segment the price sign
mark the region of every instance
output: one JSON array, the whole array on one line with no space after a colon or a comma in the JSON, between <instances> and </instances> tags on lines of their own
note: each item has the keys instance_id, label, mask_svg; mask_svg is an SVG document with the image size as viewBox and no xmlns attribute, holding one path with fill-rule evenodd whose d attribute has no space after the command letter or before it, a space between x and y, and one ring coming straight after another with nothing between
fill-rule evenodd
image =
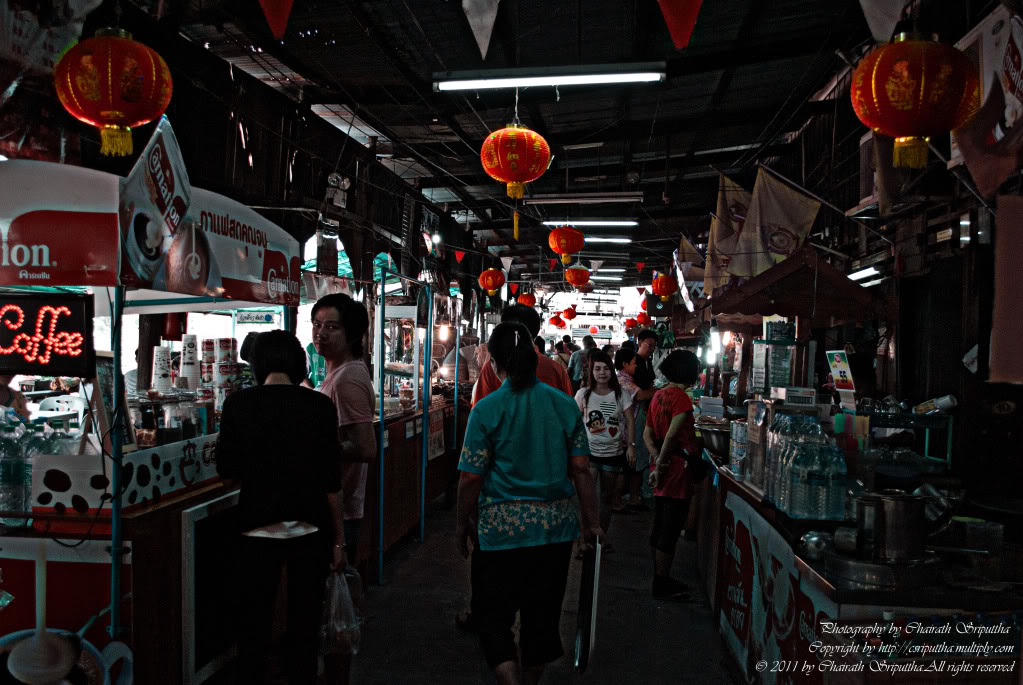
<instances>
[{"instance_id":1,"label":"price sign","mask_svg":"<svg viewBox=\"0 0 1023 685\"><path fill-rule=\"evenodd\" d=\"M243 311L236 314L236 322L240 324L274 324L276 321L276 314L269 312L247 312Z\"/></svg>"},{"instance_id":2,"label":"price sign","mask_svg":"<svg viewBox=\"0 0 1023 685\"><path fill-rule=\"evenodd\" d=\"M91 378L95 373L95 354L93 344L93 300L91 295L18 293L0 294L0 373Z\"/></svg>"}]
</instances>

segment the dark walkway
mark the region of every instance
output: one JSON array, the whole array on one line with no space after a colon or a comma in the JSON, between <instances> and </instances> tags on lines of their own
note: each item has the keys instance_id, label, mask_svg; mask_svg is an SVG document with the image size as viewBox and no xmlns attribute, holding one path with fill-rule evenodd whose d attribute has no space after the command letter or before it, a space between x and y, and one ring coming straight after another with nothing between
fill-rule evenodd
<instances>
[{"instance_id":1,"label":"dark walkway","mask_svg":"<svg viewBox=\"0 0 1023 685\"><path fill-rule=\"evenodd\" d=\"M733 684L726 668L727 655L708 605L696 591L694 603L682 604L655 601L650 597L651 563L647 544L652 516L646 513L615 517L607 535L618 551L606 556L602 570L597 647L585 676L575 674L569 654L547 668L543 683L655 684L668 683ZM353 685L390 685L410 683L494 683L473 636L457 630L452 617L468 603L468 562L463 561L454 547L454 510L436 510L427 517L425 543L402 543L385 566L388 585L368 587L370 615L353 671ZM573 561L562 621L563 642L568 651L574 643L580 561ZM694 543L682 541L673 574L695 587Z\"/></svg>"}]
</instances>

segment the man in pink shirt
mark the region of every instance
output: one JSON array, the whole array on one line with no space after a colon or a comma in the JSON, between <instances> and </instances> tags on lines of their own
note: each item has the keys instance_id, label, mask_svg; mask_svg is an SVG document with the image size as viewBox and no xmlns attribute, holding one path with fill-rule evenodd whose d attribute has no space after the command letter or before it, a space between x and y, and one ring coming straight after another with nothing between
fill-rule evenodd
<instances>
[{"instance_id":1,"label":"man in pink shirt","mask_svg":"<svg viewBox=\"0 0 1023 685\"><path fill-rule=\"evenodd\" d=\"M571 384L565 367L543 354L543 350L537 349L538 359L536 374L540 381L550 386L560 390L571 396ZM522 323L534 338L540 333L541 319L535 309L523 305L517 304L504 308L501 318L502 322L512 321ZM483 365L473 393L472 402L473 406L482 398L497 390L501 384L491 365L488 363Z\"/></svg>"}]
</instances>

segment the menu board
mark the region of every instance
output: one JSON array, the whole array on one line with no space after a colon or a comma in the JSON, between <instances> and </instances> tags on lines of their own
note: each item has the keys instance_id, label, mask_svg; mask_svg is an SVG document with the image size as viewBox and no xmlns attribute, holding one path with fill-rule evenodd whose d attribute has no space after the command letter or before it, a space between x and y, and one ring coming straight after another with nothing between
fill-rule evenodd
<instances>
[{"instance_id":1,"label":"menu board","mask_svg":"<svg viewBox=\"0 0 1023 685\"><path fill-rule=\"evenodd\" d=\"M47 376L92 377L95 366L92 331L93 311L93 300L91 295L56 293L3 293L0 297L0 360L0 373L14 375L21 374Z\"/></svg>"}]
</instances>

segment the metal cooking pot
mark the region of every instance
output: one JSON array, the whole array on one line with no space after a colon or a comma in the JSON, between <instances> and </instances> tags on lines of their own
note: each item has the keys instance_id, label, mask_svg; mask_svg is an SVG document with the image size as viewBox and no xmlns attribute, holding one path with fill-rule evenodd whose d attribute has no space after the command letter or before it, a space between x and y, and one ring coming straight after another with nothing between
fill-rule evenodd
<instances>
[{"instance_id":1,"label":"metal cooking pot","mask_svg":"<svg viewBox=\"0 0 1023 685\"><path fill-rule=\"evenodd\" d=\"M700 424L698 427L703 438L707 450L712 454L721 458L729 459L730 429L729 424L718 425L712 424Z\"/></svg>"},{"instance_id":2,"label":"metal cooking pot","mask_svg":"<svg viewBox=\"0 0 1023 685\"><path fill-rule=\"evenodd\" d=\"M927 498L908 494L900 490L882 490L861 497L858 520L861 557L883 562L904 562L924 558L924 543L929 531L925 514Z\"/></svg>"}]
</instances>

